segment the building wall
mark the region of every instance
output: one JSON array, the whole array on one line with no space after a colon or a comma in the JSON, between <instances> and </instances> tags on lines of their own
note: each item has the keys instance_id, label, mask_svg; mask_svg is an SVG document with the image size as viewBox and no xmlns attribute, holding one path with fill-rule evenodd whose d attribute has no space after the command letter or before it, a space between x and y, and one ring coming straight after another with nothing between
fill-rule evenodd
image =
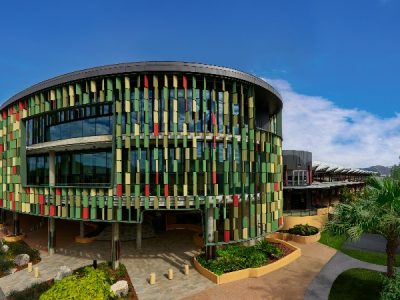
<instances>
[{"instance_id":1,"label":"building wall","mask_svg":"<svg viewBox=\"0 0 400 300\"><path fill-rule=\"evenodd\" d=\"M264 114L257 110L255 103L269 101L256 92L261 88L252 83L227 77L204 74L169 72L147 72L146 71L93 77L50 87L17 100L3 108L1 112L0 151L3 157L0 161L2 190L0 194L0 208L28 214L79 220L122 222L141 222L145 210L161 209L172 210L198 209L203 212L205 228L212 228L215 243L254 238L266 232L277 230L282 221L282 177L281 110L273 112L264 109L269 121L264 115L261 128L256 128L255 116ZM210 209L213 213L213 218L206 217ZM54 185L49 175L54 171Z\"/></svg>"}]
</instances>

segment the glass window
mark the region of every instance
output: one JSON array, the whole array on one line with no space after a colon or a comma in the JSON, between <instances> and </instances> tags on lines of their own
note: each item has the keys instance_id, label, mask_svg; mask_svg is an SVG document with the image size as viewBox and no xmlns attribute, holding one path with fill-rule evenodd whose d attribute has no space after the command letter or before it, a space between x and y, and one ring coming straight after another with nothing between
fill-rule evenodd
<instances>
[{"instance_id":1,"label":"glass window","mask_svg":"<svg viewBox=\"0 0 400 300\"><path fill-rule=\"evenodd\" d=\"M96 119L94 118L91 118L87 119L83 119L82 122L82 136L92 136L96 135Z\"/></svg>"},{"instance_id":2,"label":"glass window","mask_svg":"<svg viewBox=\"0 0 400 300\"><path fill-rule=\"evenodd\" d=\"M94 104L90 106L80 107L75 107L71 109L54 112L50 112L44 115L41 115L26 121L26 141L27 145L63 139L99 135L108 135L112 133L112 109L111 104L107 103L105 104Z\"/></svg>"},{"instance_id":3,"label":"glass window","mask_svg":"<svg viewBox=\"0 0 400 300\"><path fill-rule=\"evenodd\" d=\"M69 152L57 154L56 159L56 185L84 185L109 184L111 176L112 157L111 150L75 152Z\"/></svg>"},{"instance_id":4,"label":"glass window","mask_svg":"<svg viewBox=\"0 0 400 300\"><path fill-rule=\"evenodd\" d=\"M104 135L111 134L112 132L111 127L112 127L111 123L111 119L110 116L106 116L102 117L96 118L96 135Z\"/></svg>"},{"instance_id":5,"label":"glass window","mask_svg":"<svg viewBox=\"0 0 400 300\"><path fill-rule=\"evenodd\" d=\"M48 156L46 155L37 155L33 156L27 156L26 163L27 161L27 184L30 185L48 185L48 175L49 171L48 166Z\"/></svg>"},{"instance_id":6,"label":"glass window","mask_svg":"<svg viewBox=\"0 0 400 300\"><path fill-rule=\"evenodd\" d=\"M185 106L184 91L183 89L179 89L178 92L178 131L181 132L183 131L183 125L185 122Z\"/></svg>"}]
</instances>

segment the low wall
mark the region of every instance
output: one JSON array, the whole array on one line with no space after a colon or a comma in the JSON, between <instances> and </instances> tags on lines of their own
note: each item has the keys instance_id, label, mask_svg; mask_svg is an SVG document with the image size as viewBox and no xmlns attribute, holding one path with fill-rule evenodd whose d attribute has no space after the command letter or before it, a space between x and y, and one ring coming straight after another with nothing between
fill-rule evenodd
<instances>
[{"instance_id":1,"label":"low wall","mask_svg":"<svg viewBox=\"0 0 400 300\"><path fill-rule=\"evenodd\" d=\"M284 232L275 232L270 235L270 237L286 241L292 241L303 244L310 244L319 241L320 237L320 232L314 235L306 236L297 235Z\"/></svg>"},{"instance_id":2,"label":"low wall","mask_svg":"<svg viewBox=\"0 0 400 300\"><path fill-rule=\"evenodd\" d=\"M21 235L14 236L8 235L3 237L4 241L9 242L15 242L20 241L24 239L26 235L24 234L19 234Z\"/></svg>"},{"instance_id":3,"label":"low wall","mask_svg":"<svg viewBox=\"0 0 400 300\"><path fill-rule=\"evenodd\" d=\"M317 209L317 215L305 216L283 216L283 225L282 230L287 230L297 225L301 224L305 225L306 224L314 226L320 229L322 229L322 228L328 220L328 214L333 211L333 207L321 208Z\"/></svg>"}]
</instances>

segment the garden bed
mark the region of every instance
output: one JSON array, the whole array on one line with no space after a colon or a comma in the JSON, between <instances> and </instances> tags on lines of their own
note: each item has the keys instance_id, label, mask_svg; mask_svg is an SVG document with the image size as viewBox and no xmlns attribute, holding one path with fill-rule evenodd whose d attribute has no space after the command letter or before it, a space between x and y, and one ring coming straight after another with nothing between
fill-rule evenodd
<instances>
[{"instance_id":1,"label":"garden bed","mask_svg":"<svg viewBox=\"0 0 400 300\"><path fill-rule=\"evenodd\" d=\"M216 251L221 256L214 261L221 260L221 265L226 269L218 269L212 261L205 261L204 256L200 255L194 258L194 267L204 276L215 283L219 284L226 283L250 277L259 277L283 267L292 262L301 256L301 250L298 248L284 241L265 237L265 241L259 243L255 246L250 247L240 246L228 246L224 249ZM262 262L263 255L268 257ZM239 252L243 251L243 257ZM233 271L227 271L230 267ZM226 260L226 265L224 266L224 260ZM237 269L243 266L246 266L241 269ZM267 254L271 250L271 255ZM228 254L230 250L232 253ZM233 249L232 252L229 248Z\"/></svg>"},{"instance_id":2,"label":"garden bed","mask_svg":"<svg viewBox=\"0 0 400 300\"><path fill-rule=\"evenodd\" d=\"M37 300L42 296L43 299L83 299L113 299L109 292L109 286L120 280L125 280L128 282L129 292L127 296L119 299L138 300L137 296L125 266L121 264L117 270L112 270L107 263L100 263L95 270L91 265L74 271L72 275L64 277L61 281L54 282L53 279L39 284L35 284L23 291L13 292L9 295L8 299L13 300L26 299Z\"/></svg>"},{"instance_id":3,"label":"garden bed","mask_svg":"<svg viewBox=\"0 0 400 300\"><path fill-rule=\"evenodd\" d=\"M287 232L277 232L270 235L271 237L286 241L292 241L303 244L307 244L314 243L319 241L321 236L320 231L316 234L308 236L303 236L299 235L291 234Z\"/></svg>"},{"instance_id":4,"label":"garden bed","mask_svg":"<svg viewBox=\"0 0 400 300\"><path fill-rule=\"evenodd\" d=\"M28 254L30 258L30 262L33 264L37 264L41 260L39 250L32 248L27 244L23 241L12 242L8 242L4 241L2 245L6 245L9 247L8 251L4 254L0 249L0 277L8 275L10 269L14 268L18 271L26 268L27 265L16 266L13 261L16 256L20 254Z\"/></svg>"},{"instance_id":5,"label":"garden bed","mask_svg":"<svg viewBox=\"0 0 400 300\"><path fill-rule=\"evenodd\" d=\"M278 232L276 232L270 235L272 236L279 239L287 241L292 241L303 244L308 244L318 242L321 236L320 232L318 228L307 224L299 224L287 230L282 230Z\"/></svg>"},{"instance_id":6,"label":"garden bed","mask_svg":"<svg viewBox=\"0 0 400 300\"><path fill-rule=\"evenodd\" d=\"M16 242L21 241L27 236L24 234L21 234L17 235L7 235L3 237L4 241L12 243L12 242Z\"/></svg>"}]
</instances>

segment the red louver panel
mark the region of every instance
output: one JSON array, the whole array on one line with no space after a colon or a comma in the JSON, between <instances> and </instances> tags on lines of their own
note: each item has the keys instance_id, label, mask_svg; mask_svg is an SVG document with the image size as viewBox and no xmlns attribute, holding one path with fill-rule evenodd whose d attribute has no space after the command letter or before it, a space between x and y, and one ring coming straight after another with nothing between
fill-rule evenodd
<instances>
[{"instance_id":1,"label":"red louver panel","mask_svg":"<svg viewBox=\"0 0 400 300\"><path fill-rule=\"evenodd\" d=\"M117 193L116 193L118 197L121 197L122 195L122 184L117 184Z\"/></svg>"},{"instance_id":2,"label":"red louver panel","mask_svg":"<svg viewBox=\"0 0 400 300\"><path fill-rule=\"evenodd\" d=\"M50 213L49 211L50 216L54 216L55 214L55 205L50 205Z\"/></svg>"},{"instance_id":3,"label":"red louver panel","mask_svg":"<svg viewBox=\"0 0 400 300\"><path fill-rule=\"evenodd\" d=\"M44 196L45 195L41 194L39 196L39 204L42 205L44 204Z\"/></svg>"},{"instance_id":4,"label":"red louver panel","mask_svg":"<svg viewBox=\"0 0 400 300\"><path fill-rule=\"evenodd\" d=\"M233 205L234 207L238 207L239 202L238 201L238 196L239 195L235 194L233 196Z\"/></svg>"},{"instance_id":5,"label":"red louver panel","mask_svg":"<svg viewBox=\"0 0 400 300\"><path fill-rule=\"evenodd\" d=\"M85 207L83 207L82 212L82 218L84 219L88 219L89 215L89 208Z\"/></svg>"},{"instance_id":6,"label":"red louver panel","mask_svg":"<svg viewBox=\"0 0 400 300\"><path fill-rule=\"evenodd\" d=\"M168 184L165 184L164 187L164 196L167 197L169 196Z\"/></svg>"},{"instance_id":7,"label":"red louver panel","mask_svg":"<svg viewBox=\"0 0 400 300\"><path fill-rule=\"evenodd\" d=\"M230 231L229 230L225 230L224 233L224 242L229 242L230 240Z\"/></svg>"},{"instance_id":8,"label":"red louver panel","mask_svg":"<svg viewBox=\"0 0 400 300\"><path fill-rule=\"evenodd\" d=\"M157 135L159 134L159 130L158 123L154 123L154 135L158 136Z\"/></svg>"},{"instance_id":9,"label":"red louver panel","mask_svg":"<svg viewBox=\"0 0 400 300\"><path fill-rule=\"evenodd\" d=\"M183 88L186 89L187 89L187 80L186 76L183 76Z\"/></svg>"}]
</instances>

